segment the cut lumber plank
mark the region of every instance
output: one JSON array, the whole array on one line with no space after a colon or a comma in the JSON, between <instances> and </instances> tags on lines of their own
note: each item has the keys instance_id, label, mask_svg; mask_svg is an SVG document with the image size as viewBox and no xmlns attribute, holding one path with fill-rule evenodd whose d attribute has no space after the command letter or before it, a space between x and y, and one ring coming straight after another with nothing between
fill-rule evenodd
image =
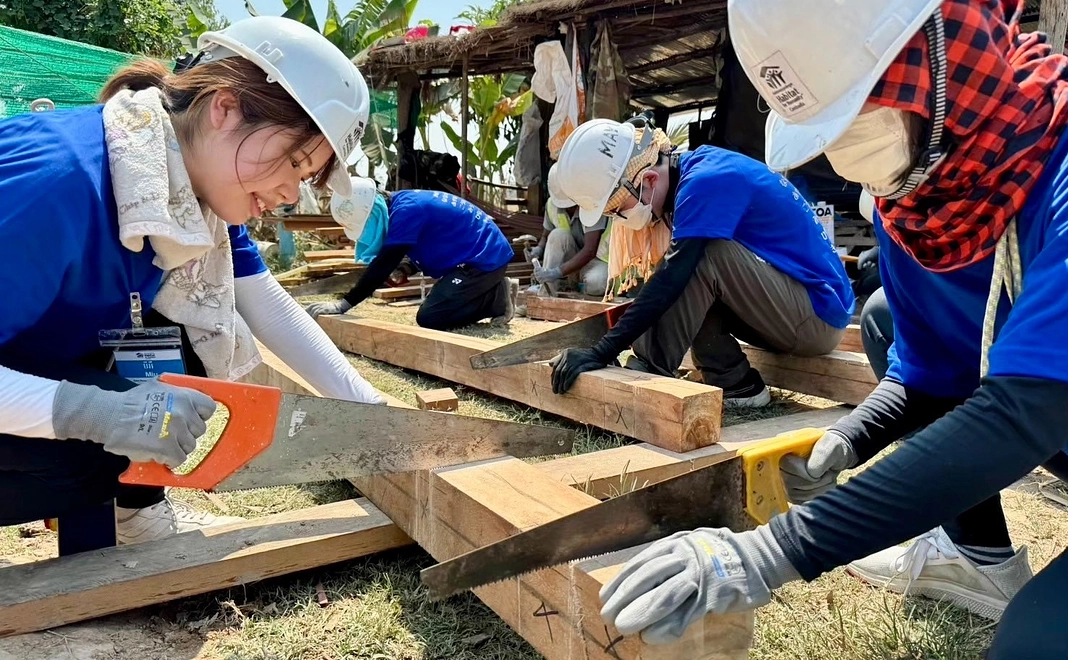
<instances>
[{"instance_id":1,"label":"cut lumber plank","mask_svg":"<svg viewBox=\"0 0 1068 660\"><path fill-rule=\"evenodd\" d=\"M0 637L42 630L92 618L331 564L408 544L412 541L376 507L362 498L268 516L231 525L184 533L162 540L115 547L0 569Z\"/></svg>"},{"instance_id":2,"label":"cut lumber plank","mask_svg":"<svg viewBox=\"0 0 1068 660\"><path fill-rule=\"evenodd\" d=\"M567 395L554 395L550 385L551 367L546 363L525 364L495 369L475 370L470 367L470 356L500 346L491 341L444 332L374 320L324 316L318 322L341 349L474 388L583 423L591 424L675 451L687 451L716 443L719 438L722 408L722 390L706 385L611 367L581 375Z\"/></svg>"},{"instance_id":3,"label":"cut lumber plank","mask_svg":"<svg viewBox=\"0 0 1068 660\"><path fill-rule=\"evenodd\" d=\"M528 318L538 320L568 322L594 315L617 305L613 303L606 303L588 300L540 296L531 296L526 301Z\"/></svg>"},{"instance_id":4,"label":"cut lumber plank","mask_svg":"<svg viewBox=\"0 0 1068 660\"><path fill-rule=\"evenodd\" d=\"M417 403L417 407L422 410L429 410L447 412L452 412L458 410L459 401L455 392L450 388L441 388L439 389L417 392L415 396Z\"/></svg>"},{"instance_id":5,"label":"cut lumber plank","mask_svg":"<svg viewBox=\"0 0 1068 660\"><path fill-rule=\"evenodd\" d=\"M373 297L376 299L390 301L421 297L424 290L428 295L436 280L428 280L424 286L420 286L418 282L404 286L394 287L385 287L374 290ZM509 275L519 280L520 286L529 284L531 279L531 275Z\"/></svg>"},{"instance_id":6,"label":"cut lumber plank","mask_svg":"<svg viewBox=\"0 0 1068 660\"><path fill-rule=\"evenodd\" d=\"M848 352L864 353L863 343L861 337L860 326L856 324L851 324L846 327L845 333L836 350Z\"/></svg>"},{"instance_id":7,"label":"cut lumber plank","mask_svg":"<svg viewBox=\"0 0 1068 660\"><path fill-rule=\"evenodd\" d=\"M351 262L354 261L355 256L353 247L348 249L328 250L320 250L306 251L304 254L305 259L310 263L320 262L328 260L339 259L346 259Z\"/></svg>"},{"instance_id":8,"label":"cut lumber plank","mask_svg":"<svg viewBox=\"0 0 1068 660\"><path fill-rule=\"evenodd\" d=\"M877 385L876 378L865 355L835 350L823 356L805 358L775 353L752 346L743 344L743 348L752 366L758 370L767 384L776 387L854 405L861 403Z\"/></svg>"},{"instance_id":9,"label":"cut lumber plank","mask_svg":"<svg viewBox=\"0 0 1068 660\"><path fill-rule=\"evenodd\" d=\"M536 466L508 458L473 465L356 481L361 491L384 508L400 527L411 530L414 539L439 562L595 504L598 500L545 476ZM603 583L619 570L623 555L610 565L597 564L592 574L576 564L552 568L475 589L476 595L549 660L596 660L649 658L655 650L636 637L621 638L600 619L598 593ZM743 657L752 640L752 613L708 618L693 627L682 645L671 645L662 652L676 651L672 657L720 659ZM680 648L702 652L679 655Z\"/></svg>"},{"instance_id":10,"label":"cut lumber plank","mask_svg":"<svg viewBox=\"0 0 1068 660\"><path fill-rule=\"evenodd\" d=\"M301 284L288 289L291 296L296 297L316 295L345 294L358 282L363 270L341 274L334 275L311 282Z\"/></svg>"},{"instance_id":11,"label":"cut lumber plank","mask_svg":"<svg viewBox=\"0 0 1068 660\"><path fill-rule=\"evenodd\" d=\"M826 428L848 413L849 409L843 406L815 410L723 427L719 444L684 453L674 452L645 443L634 444L535 464L538 469L555 480L580 489L600 499L617 495L622 492L670 478L688 471L730 459L741 448L751 443L802 428Z\"/></svg>"}]
</instances>

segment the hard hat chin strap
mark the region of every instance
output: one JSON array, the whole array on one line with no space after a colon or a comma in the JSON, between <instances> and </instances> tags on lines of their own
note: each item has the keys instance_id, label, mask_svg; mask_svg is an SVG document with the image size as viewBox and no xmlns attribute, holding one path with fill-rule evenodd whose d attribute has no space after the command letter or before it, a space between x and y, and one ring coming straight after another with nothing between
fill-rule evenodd
<instances>
[{"instance_id":1,"label":"hard hat chin strap","mask_svg":"<svg viewBox=\"0 0 1068 660\"><path fill-rule=\"evenodd\" d=\"M926 149L918 156L915 166L895 193L879 195L887 199L899 199L911 193L928 178L930 174L940 163L946 154L942 144L946 113L947 65L944 23L941 11L937 9L923 26L928 45L928 58L932 83L930 117L927 130Z\"/></svg>"}]
</instances>

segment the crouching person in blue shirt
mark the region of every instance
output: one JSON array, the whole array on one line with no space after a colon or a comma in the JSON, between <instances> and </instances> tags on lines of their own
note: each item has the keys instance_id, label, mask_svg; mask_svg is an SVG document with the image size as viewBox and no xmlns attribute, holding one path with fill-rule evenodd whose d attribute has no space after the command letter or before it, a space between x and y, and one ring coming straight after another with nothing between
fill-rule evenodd
<instances>
[{"instance_id":1,"label":"crouching person in blue shirt","mask_svg":"<svg viewBox=\"0 0 1068 660\"><path fill-rule=\"evenodd\" d=\"M232 381L251 371L261 361L254 339L260 340L326 396L373 404L383 400L271 276L242 224L265 209L296 201L302 178L346 192L350 180L341 168L367 119L368 97L362 76L343 54L317 32L287 18L251 18L200 36L201 55L188 67L174 74L155 61L136 63L114 75L101 94L102 106L21 115L0 122L0 269L3 308L0 324L0 526L73 515L115 500L118 543L143 542L221 521L170 502L161 488L120 486L119 477L133 461L155 461L175 468L188 457L216 407L212 398L147 377L139 385L107 369L119 355L101 344L100 331L127 331L135 324L172 326L183 341L187 373ZM169 403L169 418L162 428L150 424L151 410L160 399ZM268 41L277 57L266 58L257 48Z\"/></svg>"},{"instance_id":2,"label":"crouching person in blue shirt","mask_svg":"<svg viewBox=\"0 0 1068 660\"><path fill-rule=\"evenodd\" d=\"M506 267L514 255L514 250L491 217L469 202L451 194L436 191L408 190L389 193L378 191L373 179L352 177L352 196L333 195L331 206L334 218L344 227L347 235L357 242L356 259L370 264L358 282L340 301L309 304L306 309L313 318L323 314L343 314L369 297L389 280L406 256L427 276L438 279L419 308L416 320L421 327L440 330L449 330L469 325L488 318L494 326L506 326L513 317L519 281L506 277Z\"/></svg>"},{"instance_id":3,"label":"crouching person in blue shirt","mask_svg":"<svg viewBox=\"0 0 1068 660\"><path fill-rule=\"evenodd\" d=\"M709 146L679 155L670 154L670 143L661 130L601 119L583 123L567 140L556 165L561 193L577 204L584 223L606 214L613 219L613 241L631 242L625 232L643 232L660 222L670 229L670 249L621 320L592 348L569 348L554 360L553 387L557 393L567 391L581 373L606 366L632 344L635 355L627 367L672 376L690 348L702 381L723 388L725 406L758 407L770 402L770 394L759 373L750 366L738 339L771 350L802 356L822 355L836 348L853 313L854 297L843 266L810 206L786 179L745 155Z\"/></svg>"}]
</instances>

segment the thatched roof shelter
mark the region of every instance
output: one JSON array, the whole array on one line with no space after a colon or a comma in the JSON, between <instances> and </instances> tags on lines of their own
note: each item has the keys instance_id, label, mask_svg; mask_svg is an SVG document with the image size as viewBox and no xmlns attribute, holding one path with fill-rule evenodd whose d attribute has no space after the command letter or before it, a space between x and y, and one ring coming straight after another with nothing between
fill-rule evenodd
<instances>
[{"instance_id":1,"label":"thatched roof shelter","mask_svg":"<svg viewBox=\"0 0 1068 660\"><path fill-rule=\"evenodd\" d=\"M725 44L726 0L532 0L509 7L498 25L480 28L463 35L430 37L416 42L373 48L356 62L375 87L386 87L403 74L414 73L422 79L462 77L465 56L471 76L533 70L533 51L539 42L557 37L560 24L574 24L581 38L591 38L598 20L607 20L633 88L632 101L639 106L673 112L714 104L719 81L718 53Z\"/></svg>"}]
</instances>

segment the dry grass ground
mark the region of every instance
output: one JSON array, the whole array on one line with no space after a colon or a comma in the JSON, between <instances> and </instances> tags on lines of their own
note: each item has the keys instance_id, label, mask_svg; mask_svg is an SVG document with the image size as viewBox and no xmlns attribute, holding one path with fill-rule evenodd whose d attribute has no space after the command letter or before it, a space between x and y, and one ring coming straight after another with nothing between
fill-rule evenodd
<instances>
[{"instance_id":1,"label":"dry grass ground","mask_svg":"<svg viewBox=\"0 0 1068 660\"><path fill-rule=\"evenodd\" d=\"M540 656L470 594L431 604L419 584L418 571L432 562L425 552L412 548L124 614L44 633L0 641L0 660L16 659L307 660L535 659ZM810 584L794 584L778 592L773 603L759 612L753 660L831 660L980 659L993 629L988 622L923 599L906 598L869 589L838 570ZM413 404L416 391L451 385L460 397L460 414L575 427L567 421L432 378L428 378L354 356L351 362L377 387ZM1014 541L1029 545L1036 571L1064 548L1068 537L1068 510L1035 493L1033 482L1003 494ZM209 499L199 492L177 491L175 496L217 513L253 517L351 497L354 491L344 483L220 494ZM0 529L0 559L17 562L32 561L55 554L55 536L38 525ZM726 424L794 412L805 406L829 403L776 391L775 403L766 410L725 417ZM547 325L518 318L511 329L472 328L465 332L504 342L541 331ZM357 311L360 316L413 324L415 310L365 302ZM625 438L579 426L578 453L619 445ZM328 594L330 605L322 609L315 600L318 584Z\"/></svg>"}]
</instances>

